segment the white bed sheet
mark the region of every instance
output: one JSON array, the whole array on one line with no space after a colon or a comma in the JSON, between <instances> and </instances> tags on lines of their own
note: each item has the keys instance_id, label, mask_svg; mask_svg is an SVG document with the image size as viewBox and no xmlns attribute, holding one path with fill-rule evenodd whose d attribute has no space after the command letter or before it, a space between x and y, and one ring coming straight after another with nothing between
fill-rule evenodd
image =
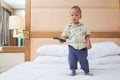
<instances>
[{"instance_id":1,"label":"white bed sheet","mask_svg":"<svg viewBox=\"0 0 120 80\"><path fill-rule=\"evenodd\" d=\"M95 76L88 76L84 75L83 71L80 69L77 70L77 75L75 76L69 76L70 72L68 64L66 62L64 63L58 63L56 59L56 63L51 63L53 62L49 63L45 62L44 63L44 58L47 58L45 57L43 58L40 59L43 59L41 62L42 63L38 63L34 61L32 62L26 62L16 66L13 68L1 74L0 75L0 80L120 80L120 63L103 64L102 65L98 64L100 65L92 64L90 65L90 69L91 73L95 74L93 75Z\"/></svg>"}]
</instances>

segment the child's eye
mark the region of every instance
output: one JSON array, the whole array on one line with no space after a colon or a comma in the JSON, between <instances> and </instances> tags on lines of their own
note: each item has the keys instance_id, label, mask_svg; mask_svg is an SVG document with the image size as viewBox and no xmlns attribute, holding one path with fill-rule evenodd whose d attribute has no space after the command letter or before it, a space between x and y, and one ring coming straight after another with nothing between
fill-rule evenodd
<instances>
[{"instance_id":1,"label":"child's eye","mask_svg":"<svg viewBox=\"0 0 120 80\"><path fill-rule=\"evenodd\" d=\"M70 15L73 16L75 15Z\"/></svg>"},{"instance_id":2,"label":"child's eye","mask_svg":"<svg viewBox=\"0 0 120 80\"><path fill-rule=\"evenodd\" d=\"M74 15L77 16L79 15Z\"/></svg>"}]
</instances>

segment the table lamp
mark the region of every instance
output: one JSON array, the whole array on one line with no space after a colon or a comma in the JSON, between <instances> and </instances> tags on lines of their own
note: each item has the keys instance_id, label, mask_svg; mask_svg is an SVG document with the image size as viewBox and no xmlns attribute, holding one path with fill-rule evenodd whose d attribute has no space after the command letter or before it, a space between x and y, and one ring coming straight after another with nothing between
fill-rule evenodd
<instances>
[{"instance_id":1,"label":"table lamp","mask_svg":"<svg viewBox=\"0 0 120 80\"><path fill-rule=\"evenodd\" d=\"M13 31L13 37L16 38L17 38L17 46L23 46L24 44L24 37L25 39L24 35L25 25L25 21L23 16L10 16L9 19L9 29L12 29Z\"/></svg>"}]
</instances>

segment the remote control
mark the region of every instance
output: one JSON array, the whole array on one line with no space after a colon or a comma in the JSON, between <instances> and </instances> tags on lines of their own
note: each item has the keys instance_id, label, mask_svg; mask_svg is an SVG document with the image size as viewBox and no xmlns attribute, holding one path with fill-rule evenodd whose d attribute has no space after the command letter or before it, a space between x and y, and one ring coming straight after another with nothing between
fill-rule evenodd
<instances>
[{"instance_id":1,"label":"remote control","mask_svg":"<svg viewBox=\"0 0 120 80\"><path fill-rule=\"evenodd\" d=\"M61 42L65 42L67 41L58 37L53 37L53 39L56 39L60 41Z\"/></svg>"}]
</instances>

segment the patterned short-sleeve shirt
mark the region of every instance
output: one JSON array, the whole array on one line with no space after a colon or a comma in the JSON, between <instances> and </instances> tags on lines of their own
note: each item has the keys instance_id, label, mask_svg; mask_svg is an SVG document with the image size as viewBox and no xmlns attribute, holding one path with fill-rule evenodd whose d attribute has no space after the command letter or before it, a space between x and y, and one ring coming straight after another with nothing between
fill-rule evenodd
<instances>
[{"instance_id":1,"label":"patterned short-sleeve shirt","mask_svg":"<svg viewBox=\"0 0 120 80\"><path fill-rule=\"evenodd\" d=\"M74 25L70 24L66 26L66 27L61 35L61 36L68 37L67 44L70 45L76 49L81 49L86 47L86 41L85 37L91 34L90 33L90 32L87 26L81 23L82 24Z\"/></svg>"}]
</instances>

